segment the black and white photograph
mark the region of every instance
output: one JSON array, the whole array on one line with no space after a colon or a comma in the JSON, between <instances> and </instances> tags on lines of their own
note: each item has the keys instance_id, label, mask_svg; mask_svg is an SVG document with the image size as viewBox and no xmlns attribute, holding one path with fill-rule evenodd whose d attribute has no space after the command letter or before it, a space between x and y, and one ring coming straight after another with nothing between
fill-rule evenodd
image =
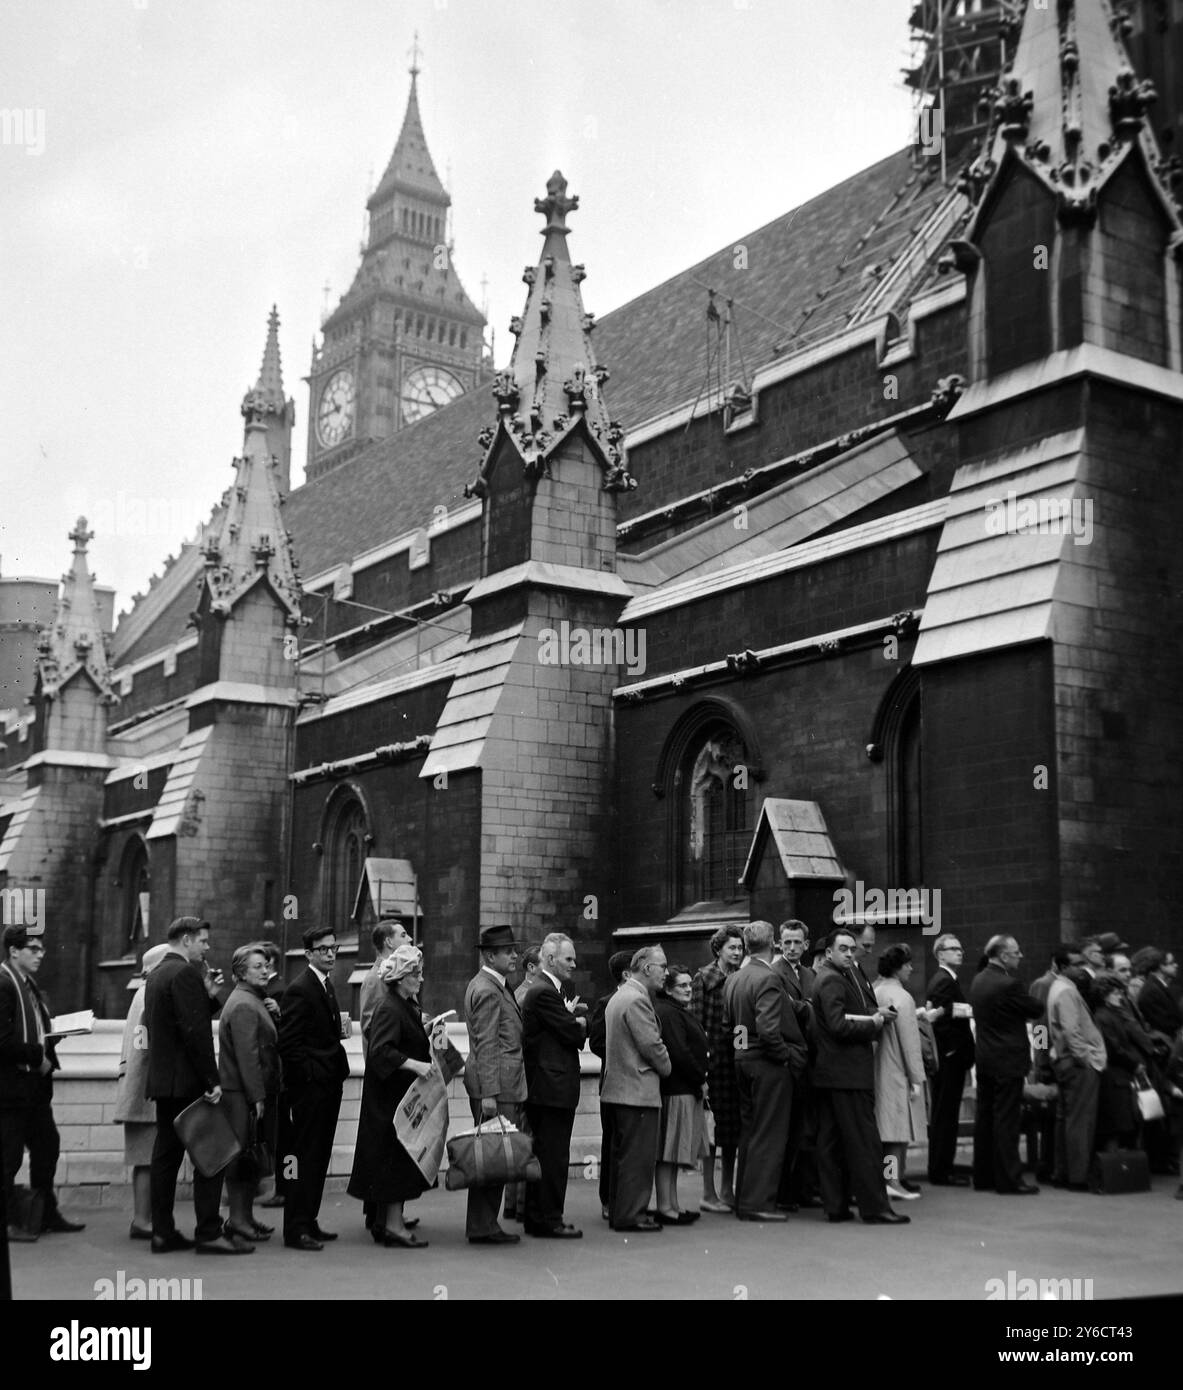
<instances>
[{"instance_id":1,"label":"black and white photograph","mask_svg":"<svg viewBox=\"0 0 1183 1390\"><path fill-rule=\"evenodd\" d=\"M248 1324L252 1305L368 1301L867 1303L866 1351L903 1330L890 1305L925 1303L942 1336L972 1326L975 1363L1151 1363L1143 1310L1183 1303L1183 125L1183 0L7 0L0 11L0 232L6 325L0 340L0 1297L44 1309L32 1366L97 1361L183 1372L187 1327Z\"/></svg>"}]
</instances>

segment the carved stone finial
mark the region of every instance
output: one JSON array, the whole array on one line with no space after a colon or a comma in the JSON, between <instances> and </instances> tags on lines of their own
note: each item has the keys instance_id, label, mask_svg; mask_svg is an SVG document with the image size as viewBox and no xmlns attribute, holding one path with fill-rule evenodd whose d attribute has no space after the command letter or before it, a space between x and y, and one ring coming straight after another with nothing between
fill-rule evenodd
<instances>
[{"instance_id":1,"label":"carved stone finial","mask_svg":"<svg viewBox=\"0 0 1183 1390\"><path fill-rule=\"evenodd\" d=\"M1132 139L1141 128L1146 111L1158 98L1153 84L1149 79L1139 80L1130 68L1124 68L1117 75L1116 81L1109 89L1109 108L1114 130L1119 139Z\"/></svg>"},{"instance_id":2,"label":"carved stone finial","mask_svg":"<svg viewBox=\"0 0 1183 1390\"><path fill-rule=\"evenodd\" d=\"M1029 91L1024 92L1018 77L1010 76L1003 79L994 99L994 119L1004 138L1009 141L1025 140L1027 136L1034 102L1033 92Z\"/></svg>"},{"instance_id":3,"label":"carved stone finial","mask_svg":"<svg viewBox=\"0 0 1183 1390\"><path fill-rule=\"evenodd\" d=\"M76 553L85 553L88 543L94 537L94 532L88 531L86 518L80 516L77 520L74 528L68 535L68 539L73 540Z\"/></svg>"},{"instance_id":4,"label":"carved stone finial","mask_svg":"<svg viewBox=\"0 0 1183 1390\"><path fill-rule=\"evenodd\" d=\"M544 233L554 232L564 235L570 230L566 225L566 217L569 212L579 209L579 199L577 195L567 196L567 181L557 169L547 181L547 196L543 199L535 199L534 210L546 216L547 220Z\"/></svg>"}]
</instances>

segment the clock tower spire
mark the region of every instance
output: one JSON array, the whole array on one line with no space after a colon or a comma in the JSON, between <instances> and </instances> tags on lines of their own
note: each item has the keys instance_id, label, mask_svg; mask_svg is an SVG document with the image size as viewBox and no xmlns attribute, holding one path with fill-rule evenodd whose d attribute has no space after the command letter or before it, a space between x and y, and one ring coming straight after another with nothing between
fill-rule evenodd
<instances>
[{"instance_id":1,"label":"clock tower spire","mask_svg":"<svg viewBox=\"0 0 1183 1390\"><path fill-rule=\"evenodd\" d=\"M438 174L424 135L418 92L421 53L416 35L411 54L410 89L400 132L383 175L367 201L368 231L355 281L323 323L321 345L314 350L311 368L307 477L312 480L355 455L368 443L388 436L432 412L476 383L482 370L484 316L471 301L457 275L447 234L447 217L451 199Z\"/></svg>"}]
</instances>

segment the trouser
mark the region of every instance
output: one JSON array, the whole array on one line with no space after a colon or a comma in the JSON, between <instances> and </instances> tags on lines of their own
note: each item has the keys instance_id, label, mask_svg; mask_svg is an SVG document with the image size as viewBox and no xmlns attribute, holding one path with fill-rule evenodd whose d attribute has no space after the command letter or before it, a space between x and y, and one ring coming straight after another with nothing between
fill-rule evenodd
<instances>
[{"instance_id":1,"label":"trouser","mask_svg":"<svg viewBox=\"0 0 1183 1390\"><path fill-rule=\"evenodd\" d=\"M637 1224L646 1211L653 1188L660 1129L660 1108L612 1105L612 1162L609 1186L609 1202L610 1224L614 1229L626 1229Z\"/></svg>"},{"instance_id":2,"label":"trouser","mask_svg":"<svg viewBox=\"0 0 1183 1390\"><path fill-rule=\"evenodd\" d=\"M789 1133L777 1196L778 1202L787 1204L816 1200L818 1189L817 1163L816 1159L817 1113L813 1090L806 1075L794 1080Z\"/></svg>"},{"instance_id":3,"label":"trouser","mask_svg":"<svg viewBox=\"0 0 1183 1390\"><path fill-rule=\"evenodd\" d=\"M1052 1063L1059 1089L1056 1106L1055 1157L1053 1180L1083 1185L1087 1180L1094 1144L1101 1072L1074 1059L1063 1059Z\"/></svg>"},{"instance_id":4,"label":"trouser","mask_svg":"<svg viewBox=\"0 0 1183 1390\"><path fill-rule=\"evenodd\" d=\"M6 1206L11 1214L16 1176L21 1166L25 1148L29 1150L29 1171L30 1189L43 1197L43 1215L48 1216L57 1208L54 1190L56 1167L60 1151L60 1140L52 1112L52 1085L50 1081L46 1095L40 1096L32 1105L0 1109L0 1150Z\"/></svg>"},{"instance_id":5,"label":"trouser","mask_svg":"<svg viewBox=\"0 0 1183 1390\"><path fill-rule=\"evenodd\" d=\"M1016 1190L1023 1182L1019 1150L1023 1078L999 1078L983 1073L979 1066L973 1144L973 1184L976 1189L993 1188L1002 1193Z\"/></svg>"},{"instance_id":6,"label":"trouser","mask_svg":"<svg viewBox=\"0 0 1183 1390\"><path fill-rule=\"evenodd\" d=\"M505 1185L500 1183L481 1187L470 1186L468 1190L466 1223L466 1236L470 1238L492 1234L501 1229L498 1220ZM517 1126L520 1106L515 1102L498 1102L499 1112L506 1121ZM481 1104L479 1100L472 1100L471 1106L474 1122L481 1124Z\"/></svg>"},{"instance_id":7,"label":"trouser","mask_svg":"<svg viewBox=\"0 0 1183 1390\"><path fill-rule=\"evenodd\" d=\"M737 1156L736 1205L737 1216L774 1209L789 1136L794 1082L787 1067L750 1053L736 1053L735 1065L740 1104L740 1137Z\"/></svg>"},{"instance_id":8,"label":"trouser","mask_svg":"<svg viewBox=\"0 0 1183 1390\"><path fill-rule=\"evenodd\" d=\"M968 1068L961 1058L941 1057L937 1074L932 1080L932 1098L928 1138L928 1175L931 1180L941 1181L950 1177L954 1168L960 1120L961 1105Z\"/></svg>"},{"instance_id":9,"label":"trouser","mask_svg":"<svg viewBox=\"0 0 1183 1390\"><path fill-rule=\"evenodd\" d=\"M157 1130L150 1167L150 1186L153 1236L167 1238L176 1232L174 1211L177 1177L185 1155L185 1147L174 1129L174 1119L198 1098L198 1094L183 1098L169 1097L155 1099ZM194 1169L193 1196L196 1219L195 1237L199 1244L216 1240L222 1232L220 1210L223 1176L206 1177Z\"/></svg>"},{"instance_id":10,"label":"trouser","mask_svg":"<svg viewBox=\"0 0 1183 1390\"><path fill-rule=\"evenodd\" d=\"M294 1176L288 1171L285 1186L284 1241L303 1235L315 1236L324 1186L330 1164L342 1094L342 1082L329 1083L309 1083L289 1092L290 1112L289 1144L279 1164L287 1170L290 1159L294 1159Z\"/></svg>"},{"instance_id":11,"label":"trouser","mask_svg":"<svg viewBox=\"0 0 1183 1390\"><path fill-rule=\"evenodd\" d=\"M817 1088L818 1110L817 1163L823 1205L828 1215L847 1212L851 1193L857 1201L861 1217L884 1214L891 1211L884 1178L882 1149L875 1120L873 1091Z\"/></svg>"},{"instance_id":12,"label":"trouser","mask_svg":"<svg viewBox=\"0 0 1183 1390\"><path fill-rule=\"evenodd\" d=\"M600 1165L598 1179L598 1192L601 1208L608 1209L610 1200L610 1183L614 1136L613 1118L615 1107L600 1104L600 1119L602 1138Z\"/></svg>"},{"instance_id":13,"label":"trouser","mask_svg":"<svg viewBox=\"0 0 1183 1390\"><path fill-rule=\"evenodd\" d=\"M526 1110L534 1142L534 1152L541 1168L541 1180L526 1187L526 1226L562 1226L570 1157L570 1141L576 1110L532 1104L527 1101Z\"/></svg>"}]
</instances>

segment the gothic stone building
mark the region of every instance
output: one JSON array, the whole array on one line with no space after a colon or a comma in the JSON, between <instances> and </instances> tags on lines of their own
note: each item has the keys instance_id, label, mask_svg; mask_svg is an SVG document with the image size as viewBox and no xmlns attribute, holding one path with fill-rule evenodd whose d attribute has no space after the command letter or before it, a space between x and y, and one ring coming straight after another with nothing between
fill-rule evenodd
<instances>
[{"instance_id":1,"label":"gothic stone building","mask_svg":"<svg viewBox=\"0 0 1183 1390\"><path fill-rule=\"evenodd\" d=\"M120 621L106 652L79 525L71 578L38 654L31 709L8 717L0 840L3 886L46 888L57 997L120 1014L135 954L181 911L213 920L220 952L266 932L295 952L300 928L327 921L348 944L337 984L369 958L368 928L379 915L401 916L425 946L431 1006L456 1006L473 967L477 924L509 921L526 940L560 927L577 941L584 993L601 985L609 951L653 939L695 964L719 922L800 914L819 936L833 921L876 921L882 937L926 950L938 917L975 951L1004 927L1039 961L1057 940L1113 927L1139 941L1167 941L1180 909L1181 666L1183 334L1179 157L1183 19L1150 0L1119 22L1106 0L1063 0L1012 25L984 142L939 161L902 150L596 321L568 246L576 201L557 172L540 200L542 254L530 264L511 366L493 375L481 359L481 321L441 249L446 205L412 97L393 159L370 203L370 234L356 282L329 320L311 371L308 480L285 497L294 409L284 396L274 315L232 485L204 532Z\"/></svg>"}]
</instances>

